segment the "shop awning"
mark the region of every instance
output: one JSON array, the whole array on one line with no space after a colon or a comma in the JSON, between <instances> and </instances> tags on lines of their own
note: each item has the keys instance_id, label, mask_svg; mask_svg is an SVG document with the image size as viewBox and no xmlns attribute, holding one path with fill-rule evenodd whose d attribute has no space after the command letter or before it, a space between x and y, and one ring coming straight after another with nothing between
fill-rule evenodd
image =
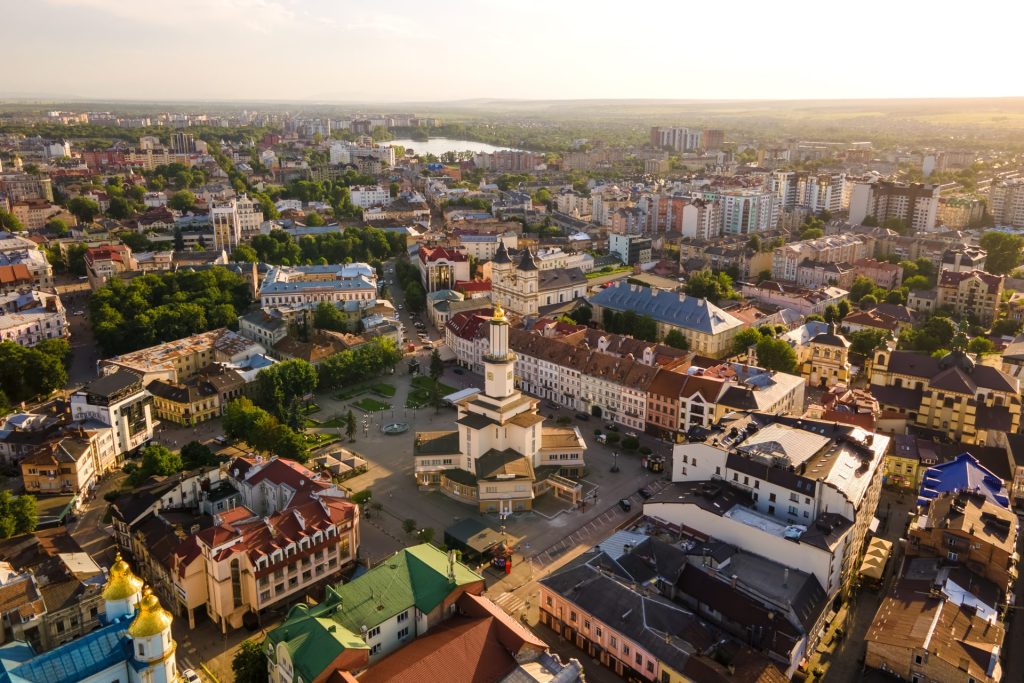
<instances>
[{"instance_id":1,"label":"shop awning","mask_svg":"<svg viewBox=\"0 0 1024 683\"><path fill-rule=\"evenodd\" d=\"M869 544L860 568L860 574L869 578L877 580L881 578L883 574L885 565L891 552L892 543L880 538L873 538Z\"/></svg>"}]
</instances>

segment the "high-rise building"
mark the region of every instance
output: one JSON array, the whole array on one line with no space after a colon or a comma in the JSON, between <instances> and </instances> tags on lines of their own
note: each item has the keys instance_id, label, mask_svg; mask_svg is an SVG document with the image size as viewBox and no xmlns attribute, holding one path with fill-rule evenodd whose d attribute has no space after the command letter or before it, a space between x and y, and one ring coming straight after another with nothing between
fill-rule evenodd
<instances>
[{"instance_id":1,"label":"high-rise building","mask_svg":"<svg viewBox=\"0 0 1024 683\"><path fill-rule=\"evenodd\" d=\"M650 133L650 146L660 149L668 147L675 151L683 152L688 151L696 151L702 147L702 130L681 127L652 127Z\"/></svg>"},{"instance_id":2,"label":"high-rise building","mask_svg":"<svg viewBox=\"0 0 1024 683\"><path fill-rule=\"evenodd\" d=\"M214 247L229 252L240 243L250 239L259 232L263 222L262 208L259 202L244 194L239 197L220 204L213 204L210 209L210 220L214 235Z\"/></svg>"},{"instance_id":3,"label":"high-rise building","mask_svg":"<svg viewBox=\"0 0 1024 683\"><path fill-rule=\"evenodd\" d=\"M1017 227L1024 227L1024 178L1016 178L1000 181L992 184L989 191L989 210L996 225L1007 225Z\"/></svg>"},{"instance_id":4,"label":"high-rise building","mask_svg":"<svg viewBox=\"0 0 1024 683\"><path fill-rule=\"evenodd\" d=\"M190 154L196 152L196 143L193 135L188 133L176 132L171 135L170 143L172 151L179 154Z\"/></svg>"},{"instance_id":5,"label":"high-rise building","mask_svg":"<svg viewBox=\"0 0 1024 683\"><path fill-rule=\"evenodd\" d=\"M702 132L702 136L703 148L706 150L719 150L723 147L724 141L724 131L720 129L704 129Z\"/></svg>"},{"instance_id":6,"label":"high-rise building","mask_svg":"<svg viewBox=\"0 0 1024 683\"><path fill-rule=\"evenodd\" d=\"M849 209L849 222L855 224L861 224L868 216L873 217L880 226L890 219L899 219L905 221L912 232L930 230L935 227L939 204L939 190L936 185L906 184L884 181L877 181L866 183L857 183L851 193Z\"/></svg>"},{"instance_id":7,"label":"high-rise building","mask_svg":"<svg viewBox=\"0 0 1024 683\"><path fill-rule=\"evenodd\" d=\"M730 189L721 192L718 196L722 206L722 234L751 234L773 230L777 226L779 209L774 193L757 190L738 190Z\"/></svg>"},{"instance_id":8,"label":"high-rise building","mask_svg":"<svg viewBox=\"0 0 1024 683\"><path fill-rule=\"evenodd\" d=\"M840 173L827 173L813 174L795 171L775 171L769 178L768 187L777 195L781 210L789 211L797 207L804 208L812 212L828 211L837 212L842 209L842 199L845 176Z\"/></svg>"}]
</instances>

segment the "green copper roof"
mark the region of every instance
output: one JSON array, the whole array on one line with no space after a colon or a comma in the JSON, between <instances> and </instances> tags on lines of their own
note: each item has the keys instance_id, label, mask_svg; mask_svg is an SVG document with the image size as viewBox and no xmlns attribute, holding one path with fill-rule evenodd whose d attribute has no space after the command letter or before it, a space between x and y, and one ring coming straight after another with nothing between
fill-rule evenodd
<instances>
[{"instance_id":1,"label":"green copper roof","mask_svg":"<svg viewBox=\"0 0 1024 683\"><path fill-rule=\"evenodd\" d=\"M448 555L431 544L420 544L400 551L349 583L327 588L325 600L316 606L299 605L293 608L284 622L277 628L268 633L267 640L276 648L278 643L285 642L296 668L305 680L313 680L346 649L368 648L361 636L362 628L371 629L400 613L413 607L424 613L432 612L457 587L483 581L483 577L458 561L453 562L454 581L449 579Z\"/></svg>"}]
</instances>

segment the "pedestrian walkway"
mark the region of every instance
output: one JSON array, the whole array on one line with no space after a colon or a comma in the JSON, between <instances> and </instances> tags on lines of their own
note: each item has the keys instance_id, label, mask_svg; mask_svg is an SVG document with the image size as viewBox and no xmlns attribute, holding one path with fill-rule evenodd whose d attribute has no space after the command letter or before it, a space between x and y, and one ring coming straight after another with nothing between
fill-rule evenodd
<instances>
[{"instance_id":1,"label":"pedestrian walkway","mask_svg":"<svg viewBox=\"0 0 1024 683\"><path fill-rule=\"evenodd\" d=\"M510 615L515 616L526 607L526 601L511 592L504 592L492 601L501 607Z\"/></svg>"}]
</instances>

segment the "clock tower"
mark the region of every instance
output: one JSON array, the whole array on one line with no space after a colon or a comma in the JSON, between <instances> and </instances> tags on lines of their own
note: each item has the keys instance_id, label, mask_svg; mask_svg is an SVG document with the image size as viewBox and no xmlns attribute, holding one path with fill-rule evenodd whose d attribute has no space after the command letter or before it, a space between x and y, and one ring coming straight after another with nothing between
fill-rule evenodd
<instances>
[{"instance_id":1,"label":"clock tower","mask_svg":"<svg viewBox=\"0 0 1024 683\"><path fill-rule=\"evenodd\" d=\"M506 399L515 392L514 379L514 367L515 355L509 351L509 323L500 304L496 303L492 317L489 323L489 336L490 348L488 353L484 355L485 375L485 395L498 399Z\"/></svg>"}]
</instances>

